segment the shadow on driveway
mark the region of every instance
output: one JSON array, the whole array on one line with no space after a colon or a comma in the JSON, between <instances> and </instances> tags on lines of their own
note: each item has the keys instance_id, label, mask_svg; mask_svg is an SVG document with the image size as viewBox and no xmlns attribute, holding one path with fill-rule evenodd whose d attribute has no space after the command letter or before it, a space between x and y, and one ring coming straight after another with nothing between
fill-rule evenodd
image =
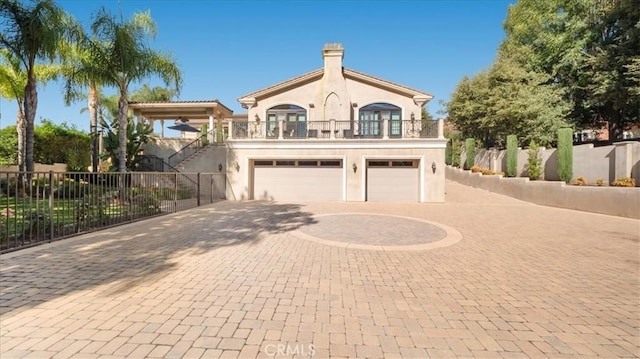
<instances>
[{"instance_id":1,"label":"shadow on driveway","mask_svg":"<svg viewBox=\"0 0 640 359\"><path fill-rule=\"evenodd\" d=\"M145 283L158 280L177 268L174 259L182 255L198 255L227 246L256 243L267 235L287 232L315 222L311 213L301 211L299 205L264 202L220 202L211 205L93 233L51 245L45 245L0 256L0 314L5 315L13 311L28 308L79 291L95 288L103 295L113 295Z\"/></svg>"}]
</instances>

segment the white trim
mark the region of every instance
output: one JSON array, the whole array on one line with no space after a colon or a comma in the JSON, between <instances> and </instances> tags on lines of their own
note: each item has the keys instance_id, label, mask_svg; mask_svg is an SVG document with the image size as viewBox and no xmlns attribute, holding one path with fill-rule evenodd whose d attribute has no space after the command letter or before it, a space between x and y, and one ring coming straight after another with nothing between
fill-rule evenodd
<instances>
[{"instance_id":1,"label":"white trim","mask_svg":"<svg viewBox=\"0 0 640 359\"><path fill-rule=\"evenodd\" d=\"M419 174L420 187L419 200L421 203L425 201L426 196L424 183L425 169L424 165L425 163L425 156L417 155L363 155L362 158L363 167L362 190L362 200L364 203L367 199L366 196L368 184L366 181L366 174L368 169L366 165L367 160L371 159L378 160L392 160L396 159L409 160L418 160L419 162L418 168Z\"/></svg>"},{"instance_id":2,"label":"white trim","mask_svg":"<svg viewBox=\"0 0 640 359\"><path fill-rule=\"evenodd\" d=\"M347 201L347 159L346 155L341 156L337 155L319 155L315 154L309 155L295 155L285 154L283 155L254 155L246 157L247 165L256 160L264 160L269 159L274 160L290 160L294 159L298 160L313 159L324 159L331 160L338 159L342 161L343 176L342 180L343 186L342 200ZM255 166L250 166L249 171L250 175L246 176L245 188L252 194L253 200L255 197L254 188L249 188L249 177L254 177L255 175ZM255 178L254 179L254 185L255 187Z\"/></svg>"},{"instance_id":3,"label":"white trim","mask_svg":"<svg viewBox=\"0 0 640 359\"><path fill-rule=\"evenodd\" d=\"M420 203L425 202L426 195L425 180L425 157L421 156L419 164L419 168L420 168L419 172L420 190Z\"/></svg>"}]
</instances>

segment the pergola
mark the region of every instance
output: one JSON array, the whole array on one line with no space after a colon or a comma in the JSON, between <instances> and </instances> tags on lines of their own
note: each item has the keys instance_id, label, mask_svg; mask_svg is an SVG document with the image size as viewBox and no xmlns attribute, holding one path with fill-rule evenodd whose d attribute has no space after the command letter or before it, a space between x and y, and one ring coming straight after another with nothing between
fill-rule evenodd
<instances>
[{"instance_id":1,"label":"pergola","mask_svg":"<svg viewBox=\"0 0 640 359\"><path fill-rule=\"evenodd\" d=\"M232 117L233 111L221 103L217 100L207 100L203 101L178 101L156 102L130 102L129 107L133 112L138 122L145 118L152 126L154 121L160 121L162 128L161 137L164 137L164 120L177 120L196 128L201 129L204 124L207 124L210 131L215 129L215 124L220 123L223 127L226 123L226 119Z\"/></svg>"}]
</instances>

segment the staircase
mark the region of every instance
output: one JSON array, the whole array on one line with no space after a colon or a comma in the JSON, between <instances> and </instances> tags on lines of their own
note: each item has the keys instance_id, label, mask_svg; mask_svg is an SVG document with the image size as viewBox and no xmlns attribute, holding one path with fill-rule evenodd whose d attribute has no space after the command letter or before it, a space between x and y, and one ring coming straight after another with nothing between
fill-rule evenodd
<instances>
[{"instance_id":1,"label":"staircase","mask_svg":"<svg viewBox=\"0 0 640 359\"><path fill-rule=\"evenodd\" d=\"M209 131L204 135L200 136L193 141L182 148L168 158L167 161L169 165L177 168L178 165L191 157L211 144L205 139L211 138L215 138L215 129ZM202 141L204 137L205 141Z\"/></svg>"}]
</instances>

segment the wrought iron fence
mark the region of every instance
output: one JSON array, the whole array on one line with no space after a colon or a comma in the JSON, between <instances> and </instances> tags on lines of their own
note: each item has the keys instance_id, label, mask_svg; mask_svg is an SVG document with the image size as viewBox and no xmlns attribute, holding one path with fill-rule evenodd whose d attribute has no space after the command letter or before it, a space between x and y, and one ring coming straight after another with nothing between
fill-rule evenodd
<instances>
[{"instance_id":1,"label":"wrought iron fence","mask_svg":"<svg viewBox=\"0 0 640 359\"><path fill-rule=\"evenodd\" d=\"M183 210L225 199L225 175L220 173L135 172L121 173L51 172L0 172L0 253L6 252L108 227L119 225L147 218Z\"/></svg>"}]
</instances>

